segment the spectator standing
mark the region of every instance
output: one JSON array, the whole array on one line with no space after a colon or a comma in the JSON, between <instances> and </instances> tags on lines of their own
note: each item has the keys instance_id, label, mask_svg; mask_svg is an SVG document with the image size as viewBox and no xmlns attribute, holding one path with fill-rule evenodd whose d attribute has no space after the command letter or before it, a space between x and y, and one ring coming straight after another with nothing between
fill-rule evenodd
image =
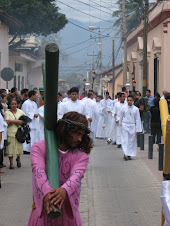
<instances>
[{"instance_id":1,"label":"spectator standing","mask_svg":"<svg viewBox=\"0 0 170 226\"><path fill-rule=\"evenodd\" d=\"M16 99L11 99L9 103L9 111L8 109L5 113L5 119L8 125L7 132L7 139L9 144L7 147L7 156L9 157L10 165L10 169L14 169L13 161L13 157L17 157L16 159L17 163L17 167L20 168L21 166L20 156L23 154L23 144L19 142L18 141L15 136L18 128L18 125L21 125L26 122L19 120L20 116L25 115L24 112L19 109L17 109L17 103Z\"/></svg>"},{"instance_id":2,"label":"spectator standing","mask_svg":"<svg viewBox=\"0 0 170 226\"><path fill-rule=\"evenodd\" d=\"M26 88L21 91L22 98L23 97L22 101L22 105L28 98L28 94L29 92L27 88Z\"/></svg>"},{"instance_id":3,"label":"spectator standing","mask_svg":"<svg viewBox=\"0 0 170 226\"><path fill-rule=\"evenodd\" d=\"M145 113L144 122L144 128L146 133L150 133L150 128L149 124L150 124L151 115L150 111L146 111ZM146 90L146 97L144 97L148 99L148 102L151 108L154 104L154 98L151 94L151 92L148 88L148 90Z\"/></svg>"},{"instance_id":4,"label":"spectator standing","mask_svg":"<svg viewBox=\"0 0 170 226\"><path fill-rule=\"evenodd\" d=\"M22 106L22 110L25 112L26 116L28 116L32 121L29 123L28 124L31 130L30 132L31 142L32 143L27 144L26 141L23 145L24 149L24 154L29 154L31 149L31 147L37 140L37 135L38 121L38 117L37 104L35 102L36 98L36 94L35 91L31 90L28 95L29 95L29 99L24 102Z\"/></svg>"},{"instance_id":5,"label":"spectator standing","mask_svg":"<svg viewBox=\"0 0 170 226\"><path fill-rule=\"evenodd\" d=\"M151 136L152 134L154 138L154 142L155 144L155 139L157 136L157 140L156 142L157 144L161 143L161 123L160 116L159 103L160 99L159 98L155 98L154 101L154 107L153 105L150 109L151 117Z\"/></svg>"},{"instance_id":6,"label":"spectator standing","mask_svg":"<svg viewBox=\"0 0 170 226\"><path fill-rule=\"evenodd\" d=\"M44 87L42 86L40 87L39 88L39 93L37 97L36 96L36 100L37 108L38 108L44 105L44 99L43 101L44 91Z\"/></svg>"}]
</instances>

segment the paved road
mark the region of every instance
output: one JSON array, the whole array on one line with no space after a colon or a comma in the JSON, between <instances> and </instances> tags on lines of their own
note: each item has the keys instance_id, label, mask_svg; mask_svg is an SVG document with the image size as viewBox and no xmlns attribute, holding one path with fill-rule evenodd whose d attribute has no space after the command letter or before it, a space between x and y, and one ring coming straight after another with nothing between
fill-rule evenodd
<instances>
[{"instance_id":1,"label":"paved road","mask_svg":"<svg viewBox=\"0 0 170 226\"><path fill-rule=\"evenodd\" d=\"M97 140L90 156L90 163L87 171L85 177L82 182L82 187L80 209L83 225L96 226L111 225L115 226L148 225L152 226L160 225L161 219L161 205L160 200L162 172L157 172L157 149L154 150L154 160L147 160L147 141L145 147L146 151L138 151L138 155L135 159L126 162L122 160L123 155L122 150L115 147L117 146L107 145L104 140ZM2 187L0 190L0 226L22 226L27 225L28 220L31 209L32 199L30 157L25 154L22 158L22 168L20 169L10 170L6 168L4 174L2 176ZM6 157L4 162L8 163L8 159Z\"/></svg>"}]
</instances>

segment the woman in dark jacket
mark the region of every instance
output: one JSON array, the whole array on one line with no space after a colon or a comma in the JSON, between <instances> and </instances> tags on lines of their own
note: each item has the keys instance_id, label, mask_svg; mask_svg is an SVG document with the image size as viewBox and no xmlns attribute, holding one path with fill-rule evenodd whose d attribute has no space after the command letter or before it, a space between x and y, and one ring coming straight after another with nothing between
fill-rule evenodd
<instances>
[{"instance_id":1,"label":"woman in dark jacket","mask_svg":"<svg viewBox=\"0 0 170 226\"><path fill-rule=\"evenodd\" d=\"M155 98L154 101L154 107L153 105L150 109L151 115L151 135L155 136L154 137L154 142L155 144L155 139L157 135L157 139L156 143L158 144L161 143L161 124L160 115L159 104L160 98Z\"/></svg>"}]
</instances>

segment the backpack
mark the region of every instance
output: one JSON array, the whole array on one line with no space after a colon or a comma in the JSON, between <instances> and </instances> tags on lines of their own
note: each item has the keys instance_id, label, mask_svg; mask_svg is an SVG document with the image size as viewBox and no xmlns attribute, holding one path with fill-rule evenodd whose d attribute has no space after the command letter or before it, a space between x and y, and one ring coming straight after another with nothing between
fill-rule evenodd
<instances>
[{"instance_id":1,"label":"backpack","mask_svg":"<svg viewBox=\"0 0 170 226\"><path fill-rule=\"evenodd\" d=\"M148 103L148 99L146 97L142 97L138 99L142 99L144 102L144 111L150 111L150 104Z\"/></svg>"}]
</instances>

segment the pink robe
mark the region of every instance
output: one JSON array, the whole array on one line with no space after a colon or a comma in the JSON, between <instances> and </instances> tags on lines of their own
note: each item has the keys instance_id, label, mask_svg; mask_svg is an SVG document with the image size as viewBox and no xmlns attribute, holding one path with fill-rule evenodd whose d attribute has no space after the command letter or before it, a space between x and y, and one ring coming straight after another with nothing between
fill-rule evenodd
<instances>
[{"instance_id":1,"label":"pink robe","mask_svg":"<svg viewBox=\"0 0 170 226\"><path fill-rule=\"evenodd\" d=\"M89 156L85 153L78 149L73 150L69 150L66 154L59 152L59 169L60 187L64 188L67 192L67 195L62 207L62 213L60 217L55 219L48 218L46 213L43 207L43 199L47 193L49 193L52 189L47 178L45 170L46 168L46 150L45 141L40 141L35 143L32 147L31 152L32 174L33 199L36 209L32 210L28 224L28 226L48 226L46 225L55 226L81 226L82 224L80 214L78 209L80 201L81 181L87 168L89 160Z\"/></svg>"}]
</instances>

